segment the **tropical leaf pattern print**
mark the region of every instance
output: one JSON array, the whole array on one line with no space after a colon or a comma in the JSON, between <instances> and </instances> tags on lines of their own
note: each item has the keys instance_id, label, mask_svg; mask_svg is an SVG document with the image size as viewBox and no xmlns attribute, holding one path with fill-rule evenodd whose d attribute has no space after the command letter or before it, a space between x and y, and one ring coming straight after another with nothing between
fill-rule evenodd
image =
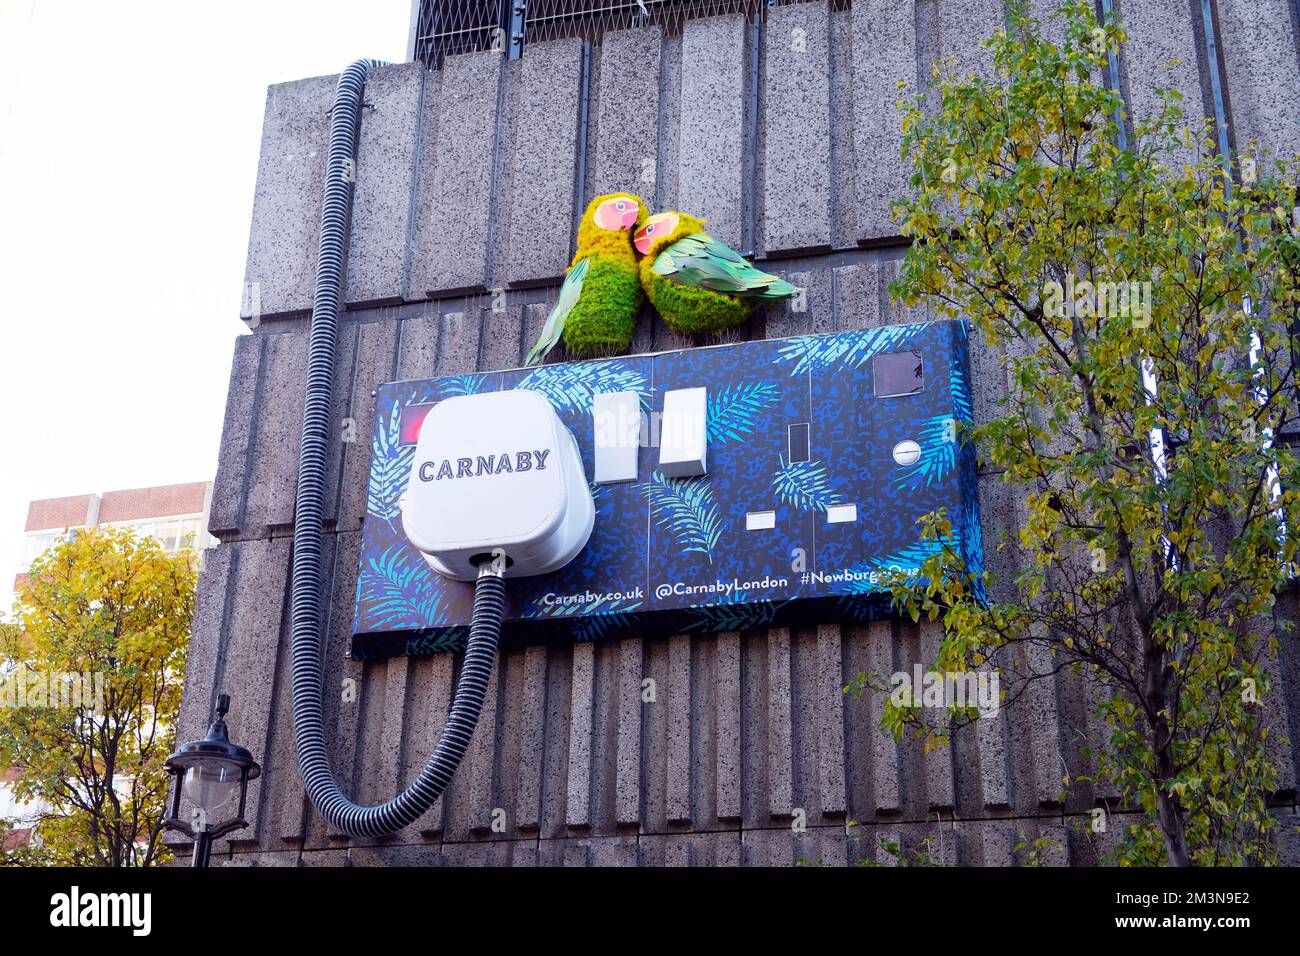
<instances>
[{"instance_id":1,"label":"tropical leaf pattern print","mask_svg":"<svg viewBox=\"0 0 1300 956\"><path fill-rule=\"evenodd\" d=\"M799 511L825 511L828 506L838 502L838 497L832 492L826 467L821 462L814 460L787 463L783 456L778 458L781 467L772 475L771 486L774 494L779 501Z\"/></svg>"},{"instance_id":2,"label":"tropical leaf pattern print","mask_svg":"<svg viewBox=\"0 0 1300 956\"><path fill-rule=\"evenodd\" d=\"M415 445L403 445L399 444L402 406L400 402L395 402L391 408L387 419L377 427L372 443L372 463L367 494L367 508L369 513L391 522L400 515L399 498L406 488L415 451Z\"/></svg>"},{"instance_id":3,"label":"tropical leaf pattern print","mask_svg":"<svg viewBox=\"0 0 1300 956\"><path fill-rule=\"evenodd\" d=\"M712 553L721 533L720 513L708 482L697 478L678 479L668 478L656 471L641 490L649 503L651 514L659 526L673 537L684 551L704 553L712 563Z\"/></svg>"},{"instance_id":4,"label":"tropical leaf pattern print","mask_svg":"<svg viewBox=\"0 0 1300 956\"><path fill-rule=\"evenodd\" d=\"M587 413L592 411L593 395L598 393L632 391L645 395L647 385L644 374L619 362L589 362L583 363L541 366L532 370L517 384L517 388L535 391L543 395L560 411L576 411Z\"/></svg>"},{"instance_id":5,"label":"tropical leaf pattern print","mask_svg":"<svg viewBox=\"0 0 1300 956\"><path fill-rule=\"evenodd\" d=\"M944 542L935 540L922 540L890 554L875 557L849 570L844 586L845 593L856 594L881 593L889 590L889 578L897 572L915 572L926 560L944 550ZM874 572L878 579L874 581L868 576Z\"/></svg>"},{"instance_id":6,"label":"tropical leaf pattern print","mask_svg":"<svg viewBox=\"0 0 1300 956\"><path fill-rule=\"evenodd\" d=\"M759 601L747 603L724 603L708 606L692 607L689 612L692 619L683 627L683 631L719 632L740 631L767 626L772 623L778 610L788 602Z\"/></svg>"},{"instance_id":7,"label":"tropical leaf pattern print","mask_svg":"<svg viewBox=\"0 0 1300 956\"><path fill-rule=\"evenodd\" d=\"M968 423L973 421L973 405L967 373L954 358L950 365L950 393L954 417L960 422Z\"/></svg>"},{"instance_id":8,"label":"tropical leaf pattern print","mask_svg":"<svg viewBox=\"0 0 1300 956\"><path fill-rule=\"evenodd\" d=\"M584 617L573 624L572 634L575 641L597 641L621 633L633 625L637 618L633 611L640 606L639 602L626 610L595 613Z\"/></svg>"},{"instance_id":9,"label":"tropical leaf pattern print","mask_svg":"<svg viewBox=\"0 0 1300 956\"><path fill-rule=\"evenodd\" d=\"M901 347L927 328L932 323L913 323L904 325L887 326L833 335L815 335L796 337L780 348L774 360L776 364L791 363L790 374L795 375L838 368L859 368L876 355Z\"/></svg>"},{"instance_id":10,"label":"tropical leaf pattern print","mask_svg":"<svg viewBox=\"0 0 1300 956\"><path fill-rule=\"evenodd\" d=\"M441 397L449 397L478 394L483 390L484 385L488 377L480 374L465 374L445 379L442 384Z\"/></svg>"},{"instance_id":11,"label":"tropical leaf pattern print","mask_svg":"<svg viewBox=\"0 0 1300 956\"><path fill-rule=\"evenodd\" d=\"M706 431L709 442L713 444L723 444L742 440L752 434L763 416L776 403L779 393L774 383L763 381L736 383L709 394L706 412Z\"/></svg>"},{"instance_id":12,"label":"tropical leaf pattern print","mask_svg":"<svg viewBox=\"0 0 1300 956\"><path fill-rule=\"evenodd\" d=\"M956 464L958 425L952 415L939 415L923 420L917 436L921 451L919 459L895 479L897 487L913 489L931 485L943 479Z\"/></svg>"},{"instance_id":13,"label":"tropical leaf pattern print","mask_svg":"<svg viewBox=\"0 0 1300 956\"><path fill-rule=\"evenodd\" d=\"M368 626L377 630L396 630L432 627L445 623L444 594L436 585L432 574L424 560L403 544L389 547L378 556L369 560L363 568L358 587L359 597L368 607Z\"/></svg>"}]
</instances>

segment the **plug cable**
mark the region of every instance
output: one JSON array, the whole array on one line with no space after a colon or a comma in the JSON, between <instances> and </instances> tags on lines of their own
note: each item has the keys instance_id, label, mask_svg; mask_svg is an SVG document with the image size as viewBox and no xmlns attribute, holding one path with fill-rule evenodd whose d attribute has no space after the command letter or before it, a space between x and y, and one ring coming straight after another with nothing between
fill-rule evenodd
<instances>
[{"instance_id":1,"label":"plug cable","mask_svg":"<svg viewBox=\"0 0 1300 956\"><path fill-rule=\"evenodd\" d=\"M487 560L479 567L468 643L448 718L433 753L414 783L389 801L371 808L354 803L345 796L333 776L326 747L322 695L324 640L321 631L321 569L325 481L331 448L332 393L339 310L349 227L360 113L366 75L372 68L388 64L373 60L358 60L340 75L333 103L308 351L307 378L294 515L291 606L291 657L293 720L298 762L308 796L327 824L350 835L374 837L393 833L417 820L442 794L464 756L481 713L498 646L505 601L504 561Z\"/></svg>"}]
</instances>

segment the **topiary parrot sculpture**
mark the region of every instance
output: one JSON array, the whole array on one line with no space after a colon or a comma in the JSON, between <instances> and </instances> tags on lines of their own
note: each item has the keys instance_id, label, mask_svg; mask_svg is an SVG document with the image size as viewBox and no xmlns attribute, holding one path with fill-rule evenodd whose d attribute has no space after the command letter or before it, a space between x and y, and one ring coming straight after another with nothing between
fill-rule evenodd
<instances>
[{"instance_id":1,"label":"topiary parrot sculpture","mask_svg":"<svg viewBox=\"0 0 1300 956\"><path fill-rule=\"evenodd\" d=\"M526 365L540 364L561 338L569 352L581 358L625 352L631 343L643 294L630 238L632 230L645 222L648 212L642 199L626 192L597 196L587 207L578 229L577 251L566 274L555 305L550 312L537 341L524 361Z\"/></svg>"},{"instance_id":2,"label":"topiary parrot sculpture","mask_svg":"<svg viewBox=\"0 0 1300 956\"><path fill-rule=\"evenodd\" d=\"M754 300L773 300L791 297L800 290L785 280L756 268L741 255L703 231L705 221L680 211L653 214L634 234L633 243L640 256L640 282L653 305L672 329L688 335L716 332L738 325L750 316Z\"/></svg>"}]
</instances>

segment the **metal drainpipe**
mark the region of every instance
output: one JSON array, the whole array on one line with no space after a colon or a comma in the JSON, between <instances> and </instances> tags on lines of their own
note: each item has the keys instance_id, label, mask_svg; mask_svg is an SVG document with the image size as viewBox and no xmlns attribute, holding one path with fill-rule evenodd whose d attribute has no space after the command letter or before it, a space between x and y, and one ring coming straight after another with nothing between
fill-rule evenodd
<instances>
[{"instance_id":1,"label":"metal drainpipe","mask_svg":"<svg viewBox=\"0 0 1300 956\"><path fill-rule=\"evenodd\" d=\"M746 159L746 176L749 186L749 200L747 204L744 241L745 255L751 258L756 257L757 251L758 156L759 142L759 93L761 53L763 35L762 26L763 17L761 6L754 18L752 30L752 46L750 76L750 92L749 115L752 122L748 155ZM776 0L769 0L768 6L777 6Z\"/></svg>"},{"instance_id":2,"label":"metal drainpipe","mask_svg":"<svg viewBox=\"0 0 1300 956\"><path fill-rule=\"evenodd\" d=\"M1225 102L1218 56L1218 46L1214 23L1214 12L1211 0L1201 0L1201 9L1206 41L1206 50L1214 108L1218 150L1225 163L1225 192L1230 196L1232 187L1230 145Z\"/></svg>"},{"instance_id":3,"label":"metal drainpipe","mask_svg":"<svg viewBox=\"0 0 1300 956\"><path fill-rule=\"evenodd\" d=\"M1110 88L1119 95L1123 104L1123 95L1120 78L1118 50L1107 50L1108 70L1108 80ZM1115 121L1117 126L1117 145L1123 152L1128 150L1128 138L1123 113L1123 105L1116 105ZM1100 0L1103 21L1113 15L1113 0Z\"/></svg>"}]
</instances>

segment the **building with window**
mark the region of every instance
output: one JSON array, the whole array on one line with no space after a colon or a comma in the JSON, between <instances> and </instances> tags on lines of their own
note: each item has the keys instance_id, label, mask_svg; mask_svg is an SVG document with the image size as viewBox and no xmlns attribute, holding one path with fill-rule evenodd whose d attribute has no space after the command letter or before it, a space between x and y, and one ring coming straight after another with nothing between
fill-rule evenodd
<instances>
[{"instance_id":1,"label":"building with window","mask_svg":"<svg viewBox=\"0 0 1300 956\"><path fill-rule=\"evenodd\" d=\"M187 483L36 500L30 502L24 531L25 543L13 588L17 591L31 563L49 548L77 529L101 527L130 530L157 539L165 551L173 552L188 548L203 553L217 542L206 530L206 521L212 494L212 482Z\"/></svg>"}]
</instances>

